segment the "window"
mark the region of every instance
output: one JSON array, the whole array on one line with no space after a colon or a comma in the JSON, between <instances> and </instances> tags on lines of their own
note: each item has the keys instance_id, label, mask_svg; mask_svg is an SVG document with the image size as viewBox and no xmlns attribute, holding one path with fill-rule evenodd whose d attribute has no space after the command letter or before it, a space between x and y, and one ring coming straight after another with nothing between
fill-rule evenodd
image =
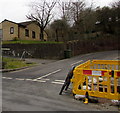
<instances>
[{"instance_id":1,"label":"window","mask_svg":"<svg viewBox=\"0 0 120 113\"><path fill-rule=\"evenodd\" d=\"M14 27L10 27L10 34L14 34Z\"/></svg>"},{"instance_id":2,"label":"window","mask_svg":"<svg viewBox=\"0 0 120 113\"><path fill-rule=\"evenodd\" d=\"M25 29L25 36L29 37L29 30L27 29Z\"/></svg>"},{"instance_id":3,"label":"window","mask_svg":"<svg viewBox=\"0 0 120 113\"><path fill-rule=\"evenodd\" d=\"M35 38L35 33L36 32L32 31L32 38Z\"/></svg>"}]
</instances>

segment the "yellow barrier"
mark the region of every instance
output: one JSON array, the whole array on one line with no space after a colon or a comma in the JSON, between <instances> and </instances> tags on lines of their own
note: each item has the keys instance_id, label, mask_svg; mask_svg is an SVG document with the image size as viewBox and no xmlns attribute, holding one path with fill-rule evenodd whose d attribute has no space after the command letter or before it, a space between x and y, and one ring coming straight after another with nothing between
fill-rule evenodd
<instances>
[{"instance_id":1,"label":"yellow barrier","mask_svg":"<svg viewBox=\"0 0 120 113\"><path fill-rule=\"evenodd\" d=\"M94 60L90 61L90 60L76 67L73 72L73 78L71 79L72 85L72 92L75 94L82 95L86 95L86 92L89 96L105 98L109 99L120 100L120 70L119 72L120 66L120 61L110 60Z\"/></svg>"}]
</instances>

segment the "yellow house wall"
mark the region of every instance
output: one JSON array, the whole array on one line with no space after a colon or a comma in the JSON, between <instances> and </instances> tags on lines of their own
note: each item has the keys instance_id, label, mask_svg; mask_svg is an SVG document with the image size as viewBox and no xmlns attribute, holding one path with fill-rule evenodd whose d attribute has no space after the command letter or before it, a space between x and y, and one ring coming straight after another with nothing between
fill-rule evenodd
<instances>
[{"instance_id":1,"label":"yellow house wall","mask_svg":"<svg viewBox=\"0 0 120 113\"><path fill-rule=\"evenodd\" d=\"M15 37L18 38L18 25L14 23L7 21L3 21L5 22L2 22L3 36L3 40L13 40ZM12 34L10 34L10 28L13 27L14 29L14 33Z\"/></svg>"},{"instance_id":2,"label":"yellow house wall","mask_svg":"<svg viewBox=\"0 0 120 113\"><path fill-rule=\"evenodd\" d=\"M0 23L0 29L4 30L3 31L3 40L13 40L14 38L18 38L22 40L40 40L40 27L34 23L32 23L26 26L26 28L22 27L18 27L18 24L8 21L3 21L5 22ZM28 29L29 31L29 37L25 36L25 29ZM14 29L14 33L12 34L10 34L10 28L13 27ZM32 31L34 31L36 36L35 38L32 38ZM47 40L47 36L45 32L44 35L44 39Z\"/></svg>"},{"instance_id":3,"label":"yellow house wall","mask_svg":"<svg viewBox=\"0 0 120 113\"><path fill-rule=\"evenodd\" d=\"M19 27L19 39L23 40L27 40L25 38L25 28L21 27Z\"/></svg>"},{"instance_id":4,"label":"yellow house wall","mask_svg":"<svg viewBox=\"0 0 120 113\"><path fill-rule=\"evenodd\" d=\"M3 40L2 29L2 23L0 23L0 40Z\"/></svg>"},{"instance_id":5,"label":"yellow house wall","mask_svg":"<svg viewBox=\"0 0 120 113\"><path fill-rule=\"evenodd\" d=\"M30 24L26 26L28 27L24 28L20 27L19 30L20 31L19 34L20 39L25 40L40 40L40 30L39 26L33 23ZM25 36L25 29L28 29L29 31L29 37ZM35 33L35 36L37 37L33 38L32 37L32 31L36 32Z\"/></svg>"},{"instance_id":6,"label":"yellow house wall","mask_svg":"<svg viewBox=\"0 0 120 113\"><path fill-rule=\"evenodd\" d=\"M0 23L0 29L2 29L2 23Z\"/></svg>"}]
</instances>

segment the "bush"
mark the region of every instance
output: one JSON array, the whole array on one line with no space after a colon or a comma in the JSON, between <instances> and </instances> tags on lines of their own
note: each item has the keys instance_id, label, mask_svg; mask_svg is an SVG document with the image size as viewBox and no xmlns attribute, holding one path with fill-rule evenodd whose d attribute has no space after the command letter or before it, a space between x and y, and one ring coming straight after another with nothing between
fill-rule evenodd
<instances>
[{"instance_id":1,"label":"bush","mask_svg":"<svg viewBox=\"0 0 120 113\"><path fill-rule=\"evenodd\" d=\"M13 41L18 41L19 40L16 36L15 38L14 36Z\"/></svg>"},{"instance_id":2,"label":"bush","mask_svg":"<svg viewBox=\"0 0 120 113\"><path fill-rule=\"evenodd\" d=\"M7 63L3 61L2 62L2 69L5 69L5 67Z\"/></svg>"}]
</instances>

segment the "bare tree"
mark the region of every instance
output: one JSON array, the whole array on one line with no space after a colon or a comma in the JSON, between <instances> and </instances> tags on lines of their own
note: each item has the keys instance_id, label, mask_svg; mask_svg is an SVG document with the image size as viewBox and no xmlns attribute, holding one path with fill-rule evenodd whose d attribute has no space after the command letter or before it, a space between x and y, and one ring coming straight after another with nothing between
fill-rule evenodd
<instances>
[{"instance_id":1,"label":"bare tree","mask_svg":"<svg viewBox=\"0 0 120 113\"><path fill-rule=\"evenodd\" d=\"M67 1L69 2L65 2L61 1L63 2L59 1L58 3L60 7L59 10L60 8L60 12L62 12L62 19L66 20L70 20L69 16L70 12L71 5L72 1L71 3L72 0Z\"/></svg>"},{"instance_id":2,"label":"bare tree","mask_svg":"<svg viewBox=\"0 0 120 113\"><path fill-rule=\"evenodd\" d=\"M120 8L120 0L117 1L119 2L114 2L111 4L113 8Z\"/></svg>"},{"instance_id":3,"label":"bare tree","mask_svg":"<svg viewBox=\"0 0 120 113\"><path fill-rule=\"evenodd\" d=\"M32 12L29 12L31 13L26 16L26 17L31 20L34 21L38 22L40 29L40 39L43 40L44 40L44 32L46 27L50 22L53 18L53 16L52 11L55 6L57 2L58 1L53 1L49 3L48 4L47 0L44 0L40 3L35 3L31 4Z\"/></svg>"},{"instance_id":4,"label":"bare tree","mask_svg":"<svg viewBox=\"0 0 120 113\"><path fill-rule=\"evenodd\" d=\"M78 0L77 2L73 2L72 4L71 13L73 15L73 19L76 23L79 19L80 21L80 14L83 10L85 6L85 3L82 1Z\"/></svg>"},{"instance_id":5,"label":"bare tree","mask_svg":"<svg viewBox=\"0 0 120 113\"><path fill-rule=\"evenodd\" d=\"M61 6L62 17L67 20L73 23L79 22L77 21L80 20L80 15L83 10L85 7L85 2L82 0L78 0L72 1L74 0L70 0L67 2L62 2L58 4Z\"/></svg>"}]
</instances>

